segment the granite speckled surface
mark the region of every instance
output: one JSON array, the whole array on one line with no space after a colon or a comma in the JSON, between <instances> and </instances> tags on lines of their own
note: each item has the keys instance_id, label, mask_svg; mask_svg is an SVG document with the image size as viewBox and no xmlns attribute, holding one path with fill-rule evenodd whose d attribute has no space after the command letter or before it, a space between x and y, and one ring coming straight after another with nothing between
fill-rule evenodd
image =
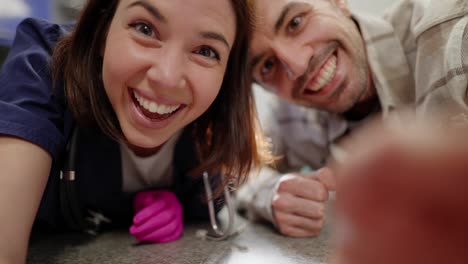
<instances>
[{"instance_id":1,"label":"granite speckled surface","mask_svg":"<svg viewBox=\"0 0 468 264\"><path fill-rule=\"evenodd\" d=\"M132 263L185 264L243 264L258 263L281 264L311 264L326 263L331 251L329 246L330 236L329 228L326 226L318 238L288 238L280 235L269 226L247 222L242 218L236 216L236 225L240 226L245 225L243 231L227 240L222 242L204 240L196 236L196 231L202 228L208 228L208 223L187 225L183 237L177 241L165 244L137 244L133 237L125 230L119 230L105 233L93 238L78 234L58 234L34 237L30 245L27 263L62 263L66 264L71 263Z\"/></svg>"}]
</instances>

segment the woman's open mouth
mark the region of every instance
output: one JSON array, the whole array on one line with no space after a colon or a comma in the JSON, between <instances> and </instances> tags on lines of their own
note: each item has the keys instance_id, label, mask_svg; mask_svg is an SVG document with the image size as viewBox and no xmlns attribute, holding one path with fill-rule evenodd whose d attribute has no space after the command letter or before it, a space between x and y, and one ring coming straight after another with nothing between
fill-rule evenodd
<instances>
[{"instance_id":1,"label":"woman's open mouth","mask_svg":"<svg viewBox=\"0 0 468 264\"><path fill-rule=\"evenodd\" d=\"M131 96L135 105L142 115L154 122L158 122L163 121L169 118L174 115L182 109L185 106L181 104L175 105L167 105L159 103L159 104L153 101L147 99L140 95L133 89L131 91Z\"/></svg>"}]
</instances>

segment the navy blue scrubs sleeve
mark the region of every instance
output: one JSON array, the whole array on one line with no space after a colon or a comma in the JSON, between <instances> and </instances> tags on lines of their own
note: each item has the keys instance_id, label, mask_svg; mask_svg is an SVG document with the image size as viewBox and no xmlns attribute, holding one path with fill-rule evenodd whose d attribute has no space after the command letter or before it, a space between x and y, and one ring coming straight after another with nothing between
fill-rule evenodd
<instances>
[{"instance_id":1,"label":"navy blue scrubs sleeve","mask_svg":"<svg viewBox=\"0 0 468 264\"><path fill-rule=\"evenodd\" d=\"M65 107L63 103L63 87L53 89L50 72L50 60L52 50L58 38L67 32L57 25L42 20L32 19L26 19L18 26L15 38L6 60L0 72L0 135L14 136L31 142L45 149L56 160L64 146L64 119Z\"/></svg>"}]
</instances>

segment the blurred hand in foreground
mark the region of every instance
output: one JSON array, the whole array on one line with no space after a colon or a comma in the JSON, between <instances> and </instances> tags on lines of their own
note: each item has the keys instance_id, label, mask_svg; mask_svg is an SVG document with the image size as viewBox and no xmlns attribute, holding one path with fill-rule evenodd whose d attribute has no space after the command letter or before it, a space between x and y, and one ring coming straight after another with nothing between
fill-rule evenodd
<instances>
[{"instance_id":1,"label":"blurred hand in foreground","mask_svg":"<svg viewBox=\"0 0 468 264\"><path fill-rule=\"evenodd\" d=\"M468 263L468 129L459 127L445 128L433 125L410 122L405 127L391 128L379 122L373 124L355 132L344 144L348 153L346 160L334 166L334 170L337 175L336 227L335 238L337 252L333 263L338 264L411 264Z\"/></svg>"}]
</instances>

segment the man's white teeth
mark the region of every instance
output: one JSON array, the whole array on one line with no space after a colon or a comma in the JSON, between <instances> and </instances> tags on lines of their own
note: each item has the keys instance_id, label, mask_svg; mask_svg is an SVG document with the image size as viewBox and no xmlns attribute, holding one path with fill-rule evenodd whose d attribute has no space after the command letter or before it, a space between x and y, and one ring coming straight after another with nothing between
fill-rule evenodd
<instances>
[{"instance_id":1,"label":"man's white teeth","mask_svg":"<svg viewBox=\"0 0 468 264\"><path fill-rule=\"evenodd\" d=\"M315 91L315 92L320 90L324 87L332 80L335 75L337 65L337 59L336 55L332 55L320 71L311 87L308 87L309 90Z\"/></svg>"},{"instance_id":2,"label":"man's white teeth","mask_svg":"<svg viewBox=\"0 0 468 264\"><path fill-rule=\"evenodd\" d=\"M156 113L162 115L171 113L177 110L180 106L180 105L175 106L171 106L159 104L156 103L148 100L140 96L135 92L133 92L134 95L140 106L152 113Z\"/></svg>"}]
</instances>

